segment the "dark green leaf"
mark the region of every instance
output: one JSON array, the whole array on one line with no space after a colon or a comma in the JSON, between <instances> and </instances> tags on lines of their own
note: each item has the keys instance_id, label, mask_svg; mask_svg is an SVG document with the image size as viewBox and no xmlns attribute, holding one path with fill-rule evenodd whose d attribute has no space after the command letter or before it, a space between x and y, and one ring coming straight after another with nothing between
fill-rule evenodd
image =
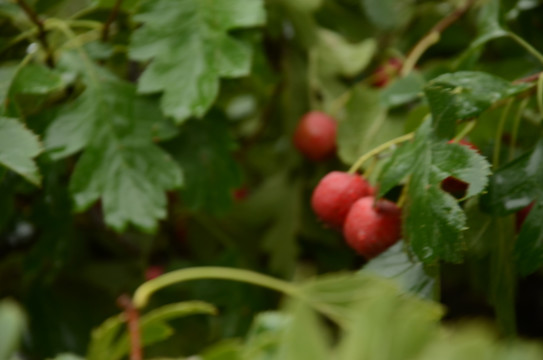
<instances>
[{"instance_id":1,"label":"dark green leaf","mask_svg":"<svg viewBox=\"0 0 543 360\"><path fill-rule=\"evenodd\" d=\"M378 197L382 197L395 186L401 183L412 171L417 161L418 149L415 143L410 141L403 144L397 148L389 159L385 161L378 180L379 185L378 192Z\"/></svg>"},{"instance_id":2,"label":"dark green leaf","mask_svg":"<svg viewBox=\"0 0 543 360\"><path fill-rule=\"evenodd\" d=\"M42 65L36 65L30 64L20 69L13 80L10 89L10 94L48 94L48 93L61 90L65 85L64 81L59 73L48 68Z\"/></svg>"},{"instance_id":3,"label":"dark green leaf","mask_svg":"<svg viewBox=\"0 0 543 360\"><path fill-rule=\"evenodd\" d=\"M440 76L430 81L424 89L434 120L434 126L439 137L449 139L454 136L456 121L476 117L496 102L517 94L527 89L531 85L523 84L514 85L505 80L483 72L463 71L464 72L448 73Z\"/></svg>"},{"instance_id":4,"label":"dark green leaf","mask_svg":"<svg viewBox=\"0 0 543 360\"><path fill-rule=\"evenodd\" d=\"M299 184L287 184L285 179L283 179L286 190L282 193L280 208L276 215L273 223L263 236L262 243L262 247L270 257L270 268L276 273L284 275L291 275L295 268L299 248L296 235L299 229L299 225L301 209L300 187Z\"/></svg>"},{"instance_id":5,"label":"dark green leaf","mask_svg":"<svg viewBox=\"0 0 543 360\"><path fill-rule=\"evenodd\" d=\"M180 135L171 142L171 151L174 157L183 169L185 183L182 192L183 201L186 205L194 210L203 210L215 213L223 213L232 205L232 191L241 185L241 176L239 166L232 157L232 152L235 148L235 144L229 133L228 125L223 118L213 113L201 120L192 120L183 125Z\"/></svg>"},{"instance_id":6,"label":"dark green leaf","mask_svg":"<svg viewBox=\"0 0 543 360\"><path fill-rule=\"evenodd\" d=\"M486 211L496 215L505 215L519 210L530 204L538 194L543 193L543 140L540 140L532 152L521 156L513 161L499 168L490 179L488 194L483 197L483 206Z\"/></svg>"},{"instance_id":7,"label":"dark green leaf","mask_svg":"<svg viewBox=\"0 0 543 360\"><path fill-rule=\"evenodd\" d=\"M455 176L469 183L469 187L465 197L471 197L483 191L487 183L487 178L490 173L488 162L473 149L455 144L450 144L437 140L433 135L430 121L425 121L416 133L414 142L405 144L397 149L388 163L384 166L380 176L383 184L379 194L383 194L407 176L411 175L408 186L407 201L404 211L403 226L404 237L409 241L416 255L425 263L430 263L438 259L442 259L455 262L461 260L461 254L464 249L461 233L465 228L466 216L453 197L441 189L441 181L450 176Z\"/></svg>"},{"instance_id":8,"label":"dark green leaf","mask_svg":"<svg viewBox=\"0 0 543 360\"><path fill-rule=\"evenodd\" d=\"M369 262L361 271L368 272L387 278L395 280L404 291L413 293L425 298L429 299L433 298L434 284L434 278L428 275L425 270L423 264L415 260L410 259L404 248L404 243L400 241L385 252Z\"/></svg>"},{"instance_id":9,"label":"dark green leaf","mask_svg":"<svg viewBox=\"0 0 543 360\"><path fill-rule=\"evenodd\" d=\"M229 34L230 30L256 26L263 24L265 16L262 0L234 0L223 2L192 0L160 0L147 2L135 19L144 25L133 34L130 52L131 58L141 61L152 61L139 80L138 90L143 93L162 92L162 108L165 114L174 117L179 123L192 115L200 117L208 110L218 94L220 77L239 77L249 74L251 62L252 50L250 46Z\"/></svg>"},{"instance_id":10,"label":"dark green leaf","mask_svg":"<svg viewBox=\"0 0 543 360\"><path fill-rule=\"evenodd\" d=\"M0 67L0 115L3 114L4 108L6 108L7 97L12 81L16 74L18 67L16 64L12 64L8 65L4 65Z\"/></svg>"},{"instance_id":11,"label":"dark green leaf","mask_svg":"<svg viewBox=\"0 0 543 360\"><path fill-rule=\"evenodd\" d=\"M130 222L143 230L151 231L156 228L158 220L166 216L166 198L164 191L179 187L182 182L181 170L169 155L153 143L153 133L163 118L154 102L137 95L135 87L96 67L91 67L86 74L87 89L74 101L60 108L46 134L46 143L54 159L65 157L85 148L85 152L78 161L71 180L70 187L77 211L83 211L101 197L106 223L118 231L123 231Z\"/></svg>"},{"instance_id":12,"label":"dark green leaf","mask_svg":"<svg viewBox=\"0 0 543 360\"><path fill-rule=\"evenodd\" d=\"M397 79L387 86L381 93L381 101L390 108L406 104L420 98L423 94L424 80L420 73L416 72L412 72L408 75Z\"/></svg>"},{"instance_id":13,"label":"dark green leaf","mask_svg":"<svg viewBox=\"0 0 543 360\"><path fill-rule=\"evenodd\" d=\"M42 152L42 147L36 135L29 130L21 123L17 119L0 117L0 164L17 173L22 176L27 180L35 185L41 185L41 178L38 168L35 163L34 158Z\"/></svg>"},{"instance_id":14,"label":"dark green leaf","mask_svg":"<svg viewBox=\"0 0 543 360\"><path fill-rule=\"evenodd\" d=\"M515 245L515 252L517 267L521 275L527 275L535 271L543 265L543 193L541 193L538 199L534 204L524 222Z\"/></svg>"}]
</instances>

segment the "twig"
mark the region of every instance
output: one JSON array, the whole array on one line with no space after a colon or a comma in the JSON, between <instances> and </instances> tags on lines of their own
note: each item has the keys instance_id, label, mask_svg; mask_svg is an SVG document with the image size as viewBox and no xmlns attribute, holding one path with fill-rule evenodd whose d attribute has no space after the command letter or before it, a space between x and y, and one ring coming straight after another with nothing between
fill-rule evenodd
<instances>
[{"instance_id":1,"label":"twig","mask_svg":"<svg viewBox=\"0 0 543 360\"><path fill-rule=\"evenodd\" d=\"M111 25L117 17L123 0L117 0L114 5L110 14L103 27L102 32L102 36L101 38L103 42L107 42L109 36L109 32Z\"/></svg>"},{"instance_id":2,"label":"twig","mask_svg":"<svg viewBox=\"0 0 543 360\"><path fill-rule=\"evenodd\" d=\"M477 1L475 0L467 0L466 4L442 19L436 24L432 28L411 50L405 61L401 71L401 76L405 76L409 74L423 53L430 47L439 41L441 33L466 13L469 8Z\"/></svg>"},{"instance_id":3,"label":"twig","mask_svg":"<svg viewBox=\"0 0 543 360\"><path fill-rule=\"evenodd\" d=\"M533 82L537 80L538 80L542 73L543 72L538 72L536 73L523 78L517 79L513 81L514 84L523 83Z\"/></svg>"},{"instance_id":4,"label":"twig","mask_svg":"<svg viewBox=\"0 0 543 360\"><path fill-rule=\"evenodd\" d=\"M48 42L45 29L43 22L32 8L23 0L16 0L17 3L26 14L31 21L37 26L38 30L38 39L42 45L46 54L46 60L45 58L46 63L50 68L54 68L54 64L50 48Z\"/></svg>"},{"instance_id":5,"label":"twig","mask_svg":"<svg viewBox=\"0 0 543 360\"><path fill-rule=\"evenodd\" d=\"M124 294L119 297L117 301L119 306L123 309L126 319L129 333L130 341L130 360L143 360L143 353L141 343L141 339L139 325L139 312L134 306L131 299L128 295Z\"/></svg>"}]
</instances>

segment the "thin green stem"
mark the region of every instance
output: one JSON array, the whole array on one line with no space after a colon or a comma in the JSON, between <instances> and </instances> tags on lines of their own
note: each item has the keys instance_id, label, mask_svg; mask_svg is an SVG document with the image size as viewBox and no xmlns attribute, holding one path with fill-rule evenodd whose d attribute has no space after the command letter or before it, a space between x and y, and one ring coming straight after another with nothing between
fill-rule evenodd
<instances>
[{"instance_id":1,"label":"thin green stem","mask_svg":"<svg viewBox=\"0 0 543 360\"><path fill-rule=\"evenodd\" d=\"M171 285L194 280L205 279L218 279L238 281L253 284L271 289L293 297L302 297L298 287L288 282L255 272L248 270L220 267L198 267L173 271L146 282L139 286L134 293L133 301L135 306L140 309L146 306L150 297L157 291Z\"/></svg>"},{"instance_id":2,"label":"thin green stem","mask_svg":"<svg viewBox=\"0 0 543 360\"><path fill-rule=\"evenodd\" d=\"M510 145L509 160L513 160L515 153L516 141L517 141L519 125L520 125L520 120L522 119L522 115L528 103L529 99L530 98L524 98L520 103L515 116L513 123L512 133L512 137Z\"/></svg>"},{"instance_id":3,"label":"thin green stem","mask_svg":"<svg viewBox=\"0 0 543 360\"><path fill-rule=\"evenodd\" d=\"M537 87L537 102L539 111L541 116L543 116L543 74L542 72L538 78Z\"/></svg>"},{"instance_id":4,"label":"thin green stem","mask_svg":"<svg viewBox=\"0 0 543 360\"><path fill-rule=\"evenodd\" d=\"M436 31L432 31L419 41L411 51L405 61L400 72L401 76L405 76L409 74L412 70L420 58L428 48L440 41L440 33Z\"/></svg>"},{"instance_id":5,"label":"thin green stem","mask_svg":"<svg viewBox=\"0 0 543 360\"><path fill-rule=\"evenodd\" d=\"M495 144L493 156L493 166L494 170L498 168L499 164L502 138L504 126L510 109L512 104L512 99L509 99L506 104L501 117L499 121L498 126L496 131Z\"/></svg>"},{"instance_id":6,"label":"thin green stem","mask_svg":"<svg viewBox=\"0 0 543 360\"><path fill-rule=\"evenodd\" d=\"M471 122L467 123L465 127L453 138L452 143L457 143L464 138L472 131L476 124L476 122L474 121L469 121Z\"/></svg>"},{"instance_id":7,"label":"thin green stem","mask_svg":"<svg viewBox=\"0 0 543 360\"><path fill-rule=\"evenodd\" d=\"M512 32L507 32L508 36L514 40L521 46L536 58L543 64L543 54L542 54L530 44L520 37L514 33Z\"/></svg>"},{"instance_id":8,"label":"thin green stem","mask_svg":"<svg viewBox=\"0 0 543 360\"><path fill-rule=\"evenodd\" d=\"M435 280L433 292L433 297L434 301L439 302L441 301L441 264L438 262L435 266Z\"/></svg>"},{"instance_id":9,"label":"thin green stem","mask_svg":"<svg viewBox=\"0 0 543 360\"><path fill-rule=\"evenodd\" d=\"M374 156L386 150L390 147L397 144L413 139L414 133L412 132L399 137L398 137L380 145L361 156L351 167L348 172L352 174L356 172L365 162Z\"/></svg>"}]
</instances>

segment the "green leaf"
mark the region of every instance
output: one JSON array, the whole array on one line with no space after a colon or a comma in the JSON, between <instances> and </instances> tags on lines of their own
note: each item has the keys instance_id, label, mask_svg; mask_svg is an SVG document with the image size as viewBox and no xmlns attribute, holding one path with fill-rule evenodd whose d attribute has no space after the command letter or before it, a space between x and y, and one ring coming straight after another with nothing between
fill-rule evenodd
<instances>
[{"instance_id":1,"label":"green leaf","mask_svg":"<svg viewBox=\"0 0 543 360\"><path fill-rule=\"evenodd\" d=\"M340 360L353 360L364 359L381 360L414 359L437 334L439 319L442 315L442 310L437 304L423 301L410 296L400 296L394 287L381 286L371 283L367 287L360 291L365 293L364 299L353 306L350 314L352 323L341 340L338 350Z\"/></svg>"},{"instance_id":2,"label":"green leaf","mask_svg":"<svg viewBox=\"0 0 543 360\"><path fill-rule=\"evenodd\" d=\"M423 94L424 80L421 74L415 71L408 75L397 79L385 87L381 93L381 102L388 107L391 108L406 104L420 98Z\"/></svg>"},{"instance_id":3,"label":"green leaf","mask_svg":"<svg viewBox=\"0 0 543 360\"><path fill-rule=\"evenodd\" d=\"M378 181L379 185L378 190L378 197L384 196L387 192L407 178L407 177L412 171L417 162L418 148L416 142L406 142L396 149L388 160L385 160L385 163L379 175Z\"/></svg>"},{"instance_id":4,"label":"green leaf","mask_svg":"<svg viewBox=\"0 0 543 360\"><path fill-rule=\"evenodd\" d=\"M26 321L25 315L20 306L11 300L1 300L0 305L0 359L11 359L12 356L18 348L23 335Z\"/></svg>"},{"instance_id":5,"label":"green leaf","mask_svg":"<svg viewBox=\"0 0 543 360\"><path fill-rule=\"evenodd\" d=\"M0 164L17 173L33 184L39 186L41 183L41 177L37 166L34 160L42 151L42 146L37 136L16 119L4 117L0 117Z\"/></svg>"},{"instance_id":6,"label":"green leaf","mask_svg":"<svg viewBox=\"0 0 543 360\"><path fill-rule=\"evenodd\" d=\"M500 5L501 0L489 0L480 8L477 20L477 29L478 35L469 47L476 48L493 39L499 38L507 35L507 31L503 29L501 22Z\"/></svg>"},{"instance_id":7,"label":"green leaf","mask_svg":"<svg viewBox=\"0 0 543 360\"><path fill-rule=\"evenodd\" d=\"M292 301L288 306L291 317L287 325L282 334L277 353L274 359L281 360L295 360L304 359L327 360L331 358L330 349L330 341L324 326L313 310L304 303L300 301Z\"/></svg>"},{"instance_id":8,"label":"green leaf","mask_svg":"<svg viewBox=\"0 0 543 360\"><path fill-rule=\"evenodd\" d=\"M515 245L515 252L516 262L518 270L521 275L527 275L535 271L543 265L543 223L541 220L543 217L543 191L532 207L524 222Z\"/></svg>"},{"instance_id":9,"label":"green leaf","mask_svg":"<svg viewBox=\"0 0 543 360\"><path fill-rule=\"evenodd\" d=\"M116 338L121 330L124 323L124 317L121 315L117 315L107 319L97 328L92 331L91 338L88 348L86 358L88 360L108 360L111 358L111 354Z\"/></svg>"},{"instance_id":10,"label":"green leaf","mask_svg":"<svg viewBox=\"0 0 543 360\"><path fill-rule=\"evenodd\" d=\"M466 197L471 197L483 191L486 186L490 166L486 160L474 150L467 147L438 141L433 134L430 120L421 125L416 133L414 142L405 144L396 150L388 163L384 166L380 175L380 180L383 184L378 194L383 194L407 176L411 175L408 186L407 201L403 217L403 232L419 259L426 263L430 263L439 259L455 262L460 260L464 246L460 232L465 229L466 216L453 197L441 189L441 181L450 176L455 176L469 184Z\"/></svg>"},{"instance_id":11,"label":"green leaf","mask_svg":"<svg viewBox=\"0 0 543 360\"><path fill-rule=\"evenodd\" d=\"M484 210L493 214L503 216L517 211L527 206L538 196L543 193L543 140L540 140L536 145L533 151L523 155L501 167L494 173L490 180L488 193L482 198Z\"/></svg>"},{"instance_id":12,"label":"green leaf","mask_svg":"<svg viewBox=\"0 0 543 360\"><path fill-rule=\"evenodd\" d=\"M422 263L415 260L410 259L404 248L404 244L400 241L394 245L385 252L377 257L371 260L361 271L375 274L387 278L395 280L402 290L416 294L424 298L431 299L433 295L435 279L427 274Z\"/></svg>"},{"instance_id":13,"label":"green leaf","mask_svg":"<svg viewBox=\"0 0 543 360\"><path fill-rule=\"evenodd\" d=\"M286 190L281 193L276 194L277 197L281 196L281 205L275 216L274 222L268 230L263 234L262 241L263 250L270 255L270 269L276 273L283 275L291 275L295 269L297 257L299 250L297 235L300 226L299 222L301 212L300 183L288 184L285 176L282 179Z\"/></svg>"},{"instance_id":14,"label":"green leaf","mask_svg":"<svg viewBox=\"0 0 543 360\"><path fill-rule=\"evenodd\" d=\"M4 65L0 67L0 114L3 114L8 104L6 103L8 94L12 81L16 74L19 65L13 64L9 65Z\"/></svg>"},{"instance_id":15,"label":"green leaf","mask_svg":"<svg viewBox=\"0 0 543 360\"><path fill-rule=\"evenodd\" d=\"M483 72L466 71L444 74L430 81L424 89L425 95L429 103L431 112L434 119L434 126L439 137L449 139L454 136L456 121L474 118L498 101L508 98L525 90L532 85L524 84L518 84L514 85L505 80Z\"/></svg>"},{"instance_id":16,"label":"green leaf","mask_svg":"<svg viewBox=\"0 0 543 360\"><path fill-rule=\"evenodd\" d=\"M382 0L378 1L372 0L361 0L362 5L369 19L378 27L385 30L402 27L402 26L409 22L414 10L414 5L412 0L399 1L393 0Z\"/></svg>"},{"instance_id":17,"label":"green leaf","mask_svg":"<svg viewBox=\"0 0 543 360\"><path fill-rule=\"evenodd\" d=\"M57 355L54 359L51 360L85 360L85 359L77 355L66 353L65 354L61 354Z\"/></svg>"},{"instance_id":18,"label":"green leaf","mask_svg":"<svg viewBox=\"0 0 543 360\"><path fill-rule=\"evenodd\" d=\"M207 360L242 360L243 358L241 354L243 348L238 340L227 339L219 342L211 347L205 350L202 354L198 356L198 359Z\"/></svg>"},{"instance_id":19,"label":"green leaf","mask_svg":"<svg viewBox=\"0 0 543 360\"><path fill-rule=\"evenodd\" d=\"M106 223L117 231L123 231L130 223L146 231L152 231L156 228L158 220L166 216L166 197L164 192L179 187L182 183L181 170L169 155L153 143L153 134L163 119L154 102L137 95L134 85L124 82L96 67L92 67L86 75L87 88L78 98L58 109L54 121L47 130L45 142L53 159L63 158L85 148L84 153L78 161L71 179L70 187L75 203L76 211L84 211L101 197Z\"/></svg>"},{"instance_id":20,"label":"green leaf","mask_svg":"<svg viewBox=\"0 0 543 360\"><path fill-rule=\"evenodd\" d=\"M243 348L243 359L259 360L272 359L276 357L277 352L282 333L289 323L291 319L287 314L276 311L260 312L254 319L248 334L247 339Z\"/></svg>"},{"instance_id":21,"label":"green leaf","mask_svg":"<svg viewBox=\"0 0 543 360\"><path fill-rule=\"evenodd\" d=\"M59 73L42 65L29 64L18 71L10 86L10 94L46 94L64 89L65 83Z\"/></svg>"},{"instance_id":22,"label":"green leaf","mask_svg":"<svg viewBox=\"0 0 543 360\"><path fill-rule=\"evenodd\" d=\"M143 24L133 35L130 50L130 58L140 61L151 61L139 80L138 90L143 93L162 92L162 108L164 113L175 118L178 123L193 115L202 117L218 95L220 77L240 77L248 74L251 66L252 49L248 44L229 34L231 30L263 25L265 16L262 0L203 1L199 0L159 0L147 2L135 19Z\"/></svg>"},{"instance_id":23,"label":"green leaf","mask_svg":"<svg viewBox=\"0 0 543 360\"><path fill-rule=\"evenodd\" d=\"M350 44L338 34L332 31L325 29L320 29L318 33L319 35L319 41L317 49L319 57L321 61L327 63L327 66L331 66L336 72L347 77L356 75L368 66L377 48L376 40L371 38L356 44Z\"/></svg>"},{"instance_id":24,"label":"green leaf","mask_svg":"<svg viewBox=\"0 0 543 360\"><path fill-rule=\"evenodd\" d=\"M403 128L403 122L387 117L387 109L380 104L379 92L364 86L358 86L353 89L352 94L346 106L346 117L339 120L337 140L338 146L338 153L342 161L349 164L355 162L360 156L376 146L402 134Z\"/></svg>"},{"instance_id":25,"label":"green leaf","mask_svg":"<svg viewBox=\"0 0 543 360\"><path fill-rule=\"evenodd\" d=\"M239 166L232 156L235 145L234 141L230 135L228 125L223 118L212 113L201 120L192 120L183 125L180 135L169 144L170 152L183 169L185 182L181 192L184 203L193 210L208 211L217 214L224 213L232 204L232 191L241 185L241 174Z\"/></svg>"}]
</instances>

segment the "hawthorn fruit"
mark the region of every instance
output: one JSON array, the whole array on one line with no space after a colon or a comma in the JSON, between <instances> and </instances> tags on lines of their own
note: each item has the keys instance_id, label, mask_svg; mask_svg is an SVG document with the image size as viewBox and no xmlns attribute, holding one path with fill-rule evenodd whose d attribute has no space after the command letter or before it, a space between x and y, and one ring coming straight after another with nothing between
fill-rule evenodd
<instances>
[{"instance_id":1,"label":"hawthorn fruit","mask_svg":"<svg viewBox=\"0 0 543 360\"><path fill-rule=\"evenodd\" d=\"M296 148L304 155L308 158L314 161L320 161L325 159L334 154L336 149L336 142L337 124L336 120L323 112L315 111L311 111L303 116L297 126L293 138L293 142Z\"/></svg>"},{"instance_id":2,"label":"hawthorn fruit","mask_svg":"<svg viewBox=\"0 0 543 360\"><path fill-rule=\"evenodd\" d=\"M461 180L451 176L450 176L442 181L441 186L442 189L457 198L462 198L465 194L469 186L469 184ZM459 144L468 147L478 152L480 152L477 146L468 141L462 138L458 143ZM452 139L447 143L452 143L453 141Z\"/></svg>"},{"instance_id":3,"label":"hawthorn fruit","mask_svg":"<svg viewBox=\"0 0 543 360\"><path fill-rule=\"evenodd\" d=\"M401 237L401 209L393 202L383 199L375 200L374 196L367 196L358 200L353 204L346 217L343 229L343 234L346 241L349 246L368 260L380 254L398 241Z\"/></svg>"},{"instance_id":4,"label":"hawthorn fruit","mask_svg":"<svg viewBox=\"0 0 543 360\"><path fill-rule=\"evenodd\" d=\"M337 171L334 171L324 176L314 190L312 195L311 202L312 207L318 218L328 225L337 229L341 229L343 225L348 212L352 205L360 198L373 194L373 189L369 183L360 175Z\"/></svg>"},{"instance_id":5,"label":"hawthorn fruit","mask_svg":"<svg viewBox=\"0 0 543 360\"><path fill-rule=\"evenodd\" d=\"M392 58L380 66L374 71L372 76L371 81L372 86L381 88L386 86L389 82L397 76L401 70L403 63L401 59L396 58Z\"/></svg>"}]
</instances>

